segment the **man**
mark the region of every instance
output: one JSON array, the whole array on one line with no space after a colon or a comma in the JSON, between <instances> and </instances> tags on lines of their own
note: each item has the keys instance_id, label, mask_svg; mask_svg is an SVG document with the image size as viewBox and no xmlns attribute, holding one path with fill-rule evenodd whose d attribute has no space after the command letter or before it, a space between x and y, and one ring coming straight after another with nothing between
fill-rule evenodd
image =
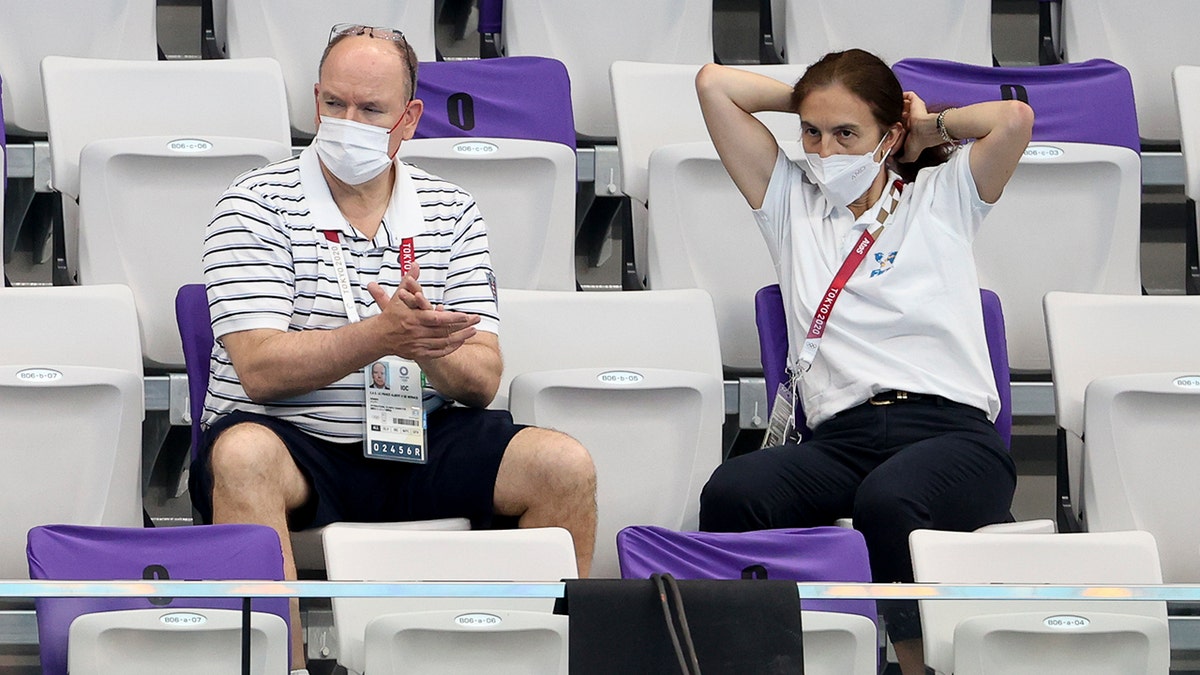
<instances>
[{"instance_id":1,"label":"man","mask_svg":"<svg viewBox=\"0 0 1200 675\"><path fill-rule=\"evenodd\" d=\"M581 577L590 569L595 527L595 474L589 454L577 441L554 431L516 426L506 412L484 410L496 394L502 369L497 334L499 320L484 224L472 198L456 186L393 159L401 143L413 137L423 106L414 96L417 59L399 31L341 24L333 29L314 88L319 132L302 155L241 175L219 200L207 232L204 265L217 345L205 416L206 434L191 474L193 502L207 521L268 524L281 535L287 578L296 578L288 532L341 520L378 521L467 516L476 528L490 526L493 514L515 518L520 527L563 526L572 533ZM391 392L368 389L366 369L379 360L394 361ZM293 602L293 663L304 663L297 604ZM389 427L392 416L409 420Z\"/></svg>"},{"instance_id":2,"label":"man","mask_svg":"<svg viewBox=\"0 0 1200 675\"><path fill-rule=\"evenodd\" d=\"M377 389L384 389L388 388L387 379L387 365L381 361L377 361L371 367L371 382L370 387Z\"/></svg>"}]
</instances>

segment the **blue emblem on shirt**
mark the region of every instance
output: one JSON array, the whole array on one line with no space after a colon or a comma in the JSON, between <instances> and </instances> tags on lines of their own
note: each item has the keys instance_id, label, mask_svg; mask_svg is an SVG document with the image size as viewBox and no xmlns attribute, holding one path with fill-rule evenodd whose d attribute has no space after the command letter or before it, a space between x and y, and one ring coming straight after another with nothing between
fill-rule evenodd
<instances>
[{"instance_id":1,"label":"blue emblem on shirt","mask_svg":"<svg viewBox=\"0 0 1200 675\"><path fill-rule=\"evenodd\" d=\"M871 271L870 277L878 276L891 269L898 251L893 251L886 254L877 251L874 255L875 260L879 267Z\"/></svg>"}]
</instances>

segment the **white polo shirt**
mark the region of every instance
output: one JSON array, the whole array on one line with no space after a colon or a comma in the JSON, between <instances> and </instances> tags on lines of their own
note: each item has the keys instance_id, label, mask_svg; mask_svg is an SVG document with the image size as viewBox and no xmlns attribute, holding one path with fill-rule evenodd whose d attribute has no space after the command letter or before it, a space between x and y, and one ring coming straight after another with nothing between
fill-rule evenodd
<instances>
[{"instance_id":1,"label":"white polo shirt","mask_svg":"<svg viewBox=\"0 0 1200 675\"><path fill-rule=\"evenodd\" d=\"M333 200L311 146L303 154L239 176L219 200L206 233L203 263L216 343L211 358L211 376L203 421L206 425L235 409L286 419L314 436L337 442L354 442L362 439L365 383L362 371L355 371L335 383L305 395L261 405L247 397L220 339L226 334L253 329L289 331L329 330L349 323L337 281L326 230L338 231L360 316L366 318L380 312L366 286L376 281L390 297L402 279L398 252L403 239L412 236L422 289L429 302L482 317L476 328L497 334L499 327L494 276L490 264L485 224L471 196L456 186L411 165L396 161L398 176L389 207L374 238L366 239L344 219ZM432 389L426 389L427 406L440 402Z\"/></svg>"},{"instance_id":2,"label":"white polo shirt","mask_svg":"<svg viewBox=\"0 0 1200 675\"><path fill-rule=\"evenodd\" d=\"M800 392L808 423L813 428L841 411L864 402L879 391L896 390L939 395L983 410L994 421L1000 408L987 348L972 241L990 206L979 197L969 168L970 144L941 165L920 171L915 181L904 187L898 208L837 301L812 368L802 379ZM832 207L799 166L780 151L761 209L754 212L776 266L788 319L789 362L795 363L818 304L843 261L866 227L875 224L882 198L857 221L847 207Z\"/></svg>"}]
</instances>

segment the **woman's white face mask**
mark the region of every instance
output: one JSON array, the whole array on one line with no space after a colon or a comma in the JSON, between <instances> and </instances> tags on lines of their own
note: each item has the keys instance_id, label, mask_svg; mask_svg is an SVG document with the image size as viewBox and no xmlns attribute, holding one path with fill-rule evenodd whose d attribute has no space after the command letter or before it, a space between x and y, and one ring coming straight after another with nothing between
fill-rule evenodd
<instances>
[{"instance_id":1,"label":"woman's white face mask","mask_svg":"<svg viewBox=\"0 0 1200 675\"><path fill-rule=\"evenodd\" d=\"M808 164L804 167L807 175L820 189L828 201L838 206L847 206L865 194L877 175L879 169L890 150L877 162L873 157L887 137L886 132L873 151L860 155L836 154L823 158L817 153L804 153Z\"/></svg>"},{"instance_id":2,"label":"woman's white face mask","mask_svg":"<svg viewBox=\"0 0 1200 675\"><path fill-rule=\"evenodd\" d=\"M386 170L393 160L389 155L389 129L333 117L321 116L314 144L318 156L324 165L335 177L349 185L359 185L376 177Z\"/></svg>"}]
</instances>

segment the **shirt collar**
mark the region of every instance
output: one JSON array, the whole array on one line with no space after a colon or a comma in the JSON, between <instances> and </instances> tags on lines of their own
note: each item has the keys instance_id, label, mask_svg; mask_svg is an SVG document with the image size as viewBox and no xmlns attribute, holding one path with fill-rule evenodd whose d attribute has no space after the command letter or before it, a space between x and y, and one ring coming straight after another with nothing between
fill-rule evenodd
<instances>
[{"instance_id":1,"label":"shirt collar","mask_svg":"<svg viewBox=\"0 0 1200 675\"><path fill-rule=\"evenodd\" d=\"M377 247L393 247L398 240L415 236L422 231L424 223L418 196L407 165L396 158L393 162L396 177L388 206L379 229L372 243ZM310 145L301 152L299 161L301 185L314 226L321 231L336 231L345 239L362 239L363 235L355 229L341 213L331 194L314 147Z\"/></svg>"}]
</instances>

